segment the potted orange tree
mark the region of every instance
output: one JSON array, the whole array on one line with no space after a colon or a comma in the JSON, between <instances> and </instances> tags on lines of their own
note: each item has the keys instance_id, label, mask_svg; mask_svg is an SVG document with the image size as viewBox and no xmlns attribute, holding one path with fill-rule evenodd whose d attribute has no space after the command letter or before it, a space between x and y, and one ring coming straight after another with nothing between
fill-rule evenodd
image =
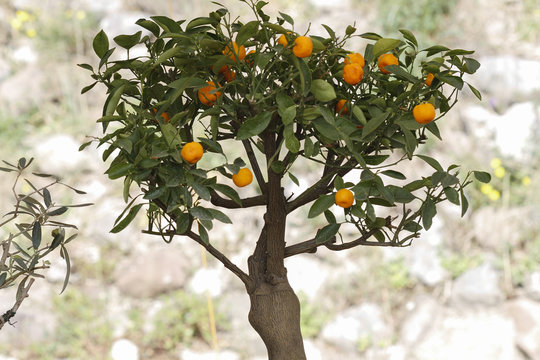
<instances>
[{"instance_id":1,"label":"potted orange tree","mask_svg":"<svg viewBox=\"0 0 540 360\"><path fill-rule=\"evenodd\" d=\"M111 232L120 232L144 208L150 221L147 232L171 241L174 236L187 236L202 246L243 282L251 301L249 320L266 345L270 359L305 359L300 323L300 302L288 282L284 258L315 251L320 247L336 252L358 246L407 246L431 225L438 203L447 201L461 206L463 214L469 207L463 189L474 177L489 182L489 174L475 171L459 178L456 164L445 169L435 158L415 153L428 137L442 138L436 122L451 109L464 85L463 74L472 74L480 67L469 51L436 45L420 51L413 33L401 29L402 39L384 38L374 33L355 35L356 29L350 25L342 36L326 25L327 34L320 36L295 33L293 18L283 13L273 21L264 11L265 1L241 0L254 11L255 21L233 20L225 7L188 22L157 15L136 22L148 32L114 37L114 43L128 51L127 59L110 61L114 49L103 30L95 36L93 44L100 65L80 64L91 72L95 82L82 90L86 92L97 83L105 85L107 95L100 120L104 134L82 145L82 149L94 141L104 148L103 160L109 162L109 179L123 179L126 206ZM255 207L265 208L263 222L245 272L212 244L211 230L215 222L230 223L229 211L248 211ZM309 207L308 217L324 216L325 225L315 231L311 239L285 239L285 230L289 214L302 207ZM318 180L299 193L289 197L284 192L285 183L298 181L291 168L298 161L315 162L320 168ZM432 175L409 180L395 165L418 157L434 168ZM347 41L357 35L370 41L364 49L347 49ZM241 198L236 188L254 185L258 195ZM145 45L148 55L129 58L129 49L137 45ZM358 235L352 239L342 238L340 230L351 227ZM229 161L230 147L240 148L245 155ZM200 166L200 159L211 157L213 166ZM138 196L129 196L132 187L139 189ZM335 216L335 207L342 208L340 216ZM353 181L343 179L349 174ZM474 94L481 95L469 85Z\"/></svg>"}]
</instances>

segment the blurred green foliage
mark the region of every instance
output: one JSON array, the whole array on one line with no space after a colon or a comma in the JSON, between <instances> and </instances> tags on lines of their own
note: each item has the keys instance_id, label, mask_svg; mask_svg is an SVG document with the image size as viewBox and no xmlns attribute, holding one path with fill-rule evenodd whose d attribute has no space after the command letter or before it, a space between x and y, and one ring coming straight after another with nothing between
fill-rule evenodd
<instances>
[{"instance_id":1,"label":"blurred green foliage","mask_svg":"<svg viewBox=\"0 0 540 360\"><path fill-rule=\"evenodd\" d=\"M331 317L330 309L325 308L320 302L310 302L306 295L300 291L298 295L301 308L301 329L302 335L306 338L316 338L324 325Z\"/></svg>"}]
</instances>

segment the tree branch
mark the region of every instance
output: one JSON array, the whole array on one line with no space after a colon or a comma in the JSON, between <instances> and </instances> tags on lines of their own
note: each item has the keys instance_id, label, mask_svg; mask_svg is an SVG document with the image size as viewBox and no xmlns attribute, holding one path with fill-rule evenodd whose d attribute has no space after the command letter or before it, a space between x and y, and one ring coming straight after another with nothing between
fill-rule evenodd
<instances>
[{"instance_id":1,"label":"tree branch","mask_svg":"<svg viewBox=\"0 0 540 360\"><path fill-rule=\"evenodd\" d=\"M223 198L215 191L211 190L211 202L213 205L222 207L230 209L245 208L257 206L261 206L266 205L266 195L260 195L253 197L249 198L241 199L241 205L232 200Z\"/></svg>"},{"instance_id":2,"label":"tree branch","mask_svg":"<svg viewBox=\"0 0 540 360\"><path fill-rule=\"evenodd\" d=\"M9 323L10 319L15 315L23 301L27 296L28 298L28 293L35 280L34 278L31 278L27 286L25 288L24 285L18 294L18 296L14 305L11 309L7 310L4 314L0 316L0 329L2 329L5 323ZM23 283L25 280L23 278Z\"/></svg>"},{"instance_id":3,"label":"tree branch","mask_svg":"<svg viewBox=\"0 0 540 360\"><path fill-rule=\"evenodd\" d=\"M267 188L267 184L265 183L263 175L260 168L251 144L248 138L247 140L242 140L243 144L249 160L257 181L261 190L263 194L266 194Z\"/></svg>"},{"instance_id":4,"label":"tree branch","mask_svg":"<svg viewBox=\"0 0 540 360\"><path fill-rule=\"evenodd\" d=\"M367 232L359 238L350 242L339 244L335 244L336 240L335 236L324 243L316 243L314 239L309 240L289 246L285 247L285 258L303 253L315 253L318 247L323 245L330 250L335 251L339 251L349 249L360 245L369 246L392 247L404 247L403 242L389 242L367 241L373 234L379 230L379 228L374 228Z\"/></svg>"},{"instance_id":5,"label":"tree branch","mask_svg":"<svg viewBox=\"0 0 540 360\"><path fill-rule=\"evenodd\" d=\"M204 242L199 235L198 235L191 230L184 234L192 239L198 243L202 246L213 256L222 263L225 267L236 275L245 284L246 288L250 288L252 281L248 275L233 263L221 252L211 245Z\"/></svg>"}]
</instances>

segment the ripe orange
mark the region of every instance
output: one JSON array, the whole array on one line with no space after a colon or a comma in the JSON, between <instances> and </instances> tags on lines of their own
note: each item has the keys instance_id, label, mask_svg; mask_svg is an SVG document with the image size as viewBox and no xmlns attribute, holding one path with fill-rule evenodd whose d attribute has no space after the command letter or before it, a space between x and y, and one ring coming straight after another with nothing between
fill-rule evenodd
<instances>
[{"instance_id":1,"label":"ripe orange","mask_svg":"<svg viewBox=\"0 0 540 360\"><path fill-rule=\"evenodd\" d=\"M248 65L252 67L254 65L253 58L251 55L256 53L256 51L254 50L252 50L248 52L245 60Z\"/></svg>"},{"instance_id":2,"label":"ripe orange","mask_svg":"<svg viewBox=\"0 0 540 360\"><path fill-rule=\"evenodd\" d=\"M191 164L195 164L197 162L202 158L203 154L203 148L201 144L197 142L190 142L186 144L182 147L181 153L181 157L187 162Z\"/></svg>"},{"instance_id":3,"label":"ripe orange","mask_svg":"<svg viewBox=\"0 0 540 360\"><path fill-rule=\"evenodd\" d=\"M361 65L360 66L364 67L365 63L364 57L359 53L351 53L345 56L345 58L344 63L345 65L353 63L357 63Z\"/></svg>"},{"instance_id":4,"label":"ripe orange","mask_svg":"<svg viewBox=\"0 0 540 360\"><path fill-rule=\"evenodd\" d=\"M362 79L364 74L363 69L361 65L357 63L352 63L344 66L343 73L343 77L345 82L349 84L354 85L358 84Z\"/></svg>"},{"instance_id":5,"label":"ripe orange","mask_svg":"<svg viewBox=\"0 0 540 360\"><path fill-rule=\"evenodd\" d=\"M305 36L298 36L294 41L295 44L292 50L295 56L299 58L303 58L307 57L311 55L313 50L313 43L311 39L309 37Z\"/></svg>"},{"instance_id":6,"label":"ripe orange","mask_svg":"<svg viewBox=\"0 0 540 360\"><path fill-rule=\"evenodd\" d=\"M243 187L248 185L252 182L253 178L252 172L247 168L242 168L235 174L233 174L232 179L235 185L239 187Z\"/></svg>"},{"instance_id":7,"label":"ripe orange","mask_svg":"<svg viewBox=\"0 0 540 360\"><path fill-rule=\"evenodd\" d=\"M230 50L230 45L227 46L223 51L223 55L228 55L231 59L232 60L236 62L236 59L242 60L245 58L246 54L245 48L242 44L239 48L236 42L232 42L234 52Z\"/></svg>"},{"instance_id":8,"label":"ripe orange","mask_svg":"<svg viewBox=\"0 0 540 360\"><path fill-rule=\"evenodd\" d=\"M397 58L392 54L384 54L380 56L379 56L377 64L381 72L385 74L389 74L391 72L387 70L384 68L389 65L399 65L399 62Z\"/></svg>"},{"instance_id":9,"label":"ripe orange","mask_svg":"<svg viewBox=\"0 0 540 360\"><path fill-rule=\"evenodd\" d=\"M217 91L216 92L212 92L217 88L214 82L207 82L208 86L206 86L198 90L198 97L201 102L202 103L209 106L213 106L217 100L221 95L221 92ZM220 86L219 83L217 86Z\"/></svg>"},{"instance_id":10,"label":"ripe orange","mask_svg":"<svg viewBox=\"0 0 540 360\"><path fill-rule=\"evenodd\" d=\"M161 113L160 115L163 119L165 123L168 123L170 121L170 117L168 113L166 112ZM157 110L155 107L152 109L155 115L157 112Z\"/></svg>"},{"instance_id":11,"label":"ripe orange","mask_svg":"<svg viewBox=\"0 0 540 360\"><path fill-rule=\"evenodd\" d=\"M417 105L413 108L413 116L415 120L419 123L424 125L429 123L434 120L436 116L435 107L430 103L425 103Z\"/></svg>"},{"instance_id":12,"label":"ripe orange","mask_svg":"<svg viewBox=\"0 0 540 360\"><path fill-rule=\"evenodd\" d=\"M236 74L229 66L225 65L220 69L219 73L223 74L227 82L230 82L236 78Z\"/></svg>"},{"instance_id":13,"label":"ripe orange","mask_svg":"<svg viewBox=\"0 0 540 360\"><path fill-rule=\"evenodd\" d=\"M336 105L336 112L339 114L346 115L349 113L348 109L346 105L347 100L346 99L342 99L338 101Z\"/></svg>"},{"instance_id":14,"label":"ripe orange","mask_svg":"<svg viewBox=\"0 0 540 360\"><path fill-rule=\"evenodd\" d=\"M287 47L288 43L287 39L286 38L285 34L282 34L278 39L278 41L277 42L285 47Z\"/></svg>"},{"instance_id":15,"label":"ripe orange","mask_svg":"<svg viewBox=\"0 0 540 360\"><path fill-rule=\"evenodd\" d=\"M341 189L335 193L335 203L339 206L344 208L348 208L352 206L354 202L354 196L352 192L350 190L346 189Z\"/></svg>"},{"instance_id":16,"label":"ripe orange","mask_svg":"<svg viewBox=\"0 0 540 360\"><path fill-rule=\"evenodd\" d=\"M432 82L434 78L434 74L432 73L428 73L425 80L425 84L428 86L431 86Z\"/></svg>"}]
</instances>

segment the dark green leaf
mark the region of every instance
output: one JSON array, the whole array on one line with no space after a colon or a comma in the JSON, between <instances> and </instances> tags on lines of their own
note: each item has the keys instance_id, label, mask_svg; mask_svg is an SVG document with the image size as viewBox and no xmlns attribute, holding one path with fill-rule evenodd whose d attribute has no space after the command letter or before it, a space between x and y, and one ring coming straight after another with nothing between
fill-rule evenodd
<instances>
[{"instance_id":1,"label":"dark green leaf","mask_svg":"<svg viewBox=\"0 0 540 360\"><path fill-rule=\"evenodd\" d=\"M308 95L310 91L312 82L312 78L311 71L305 61L293 55L291 55L292 62L299 71L300 83L301 91L304 96Z\"/></svg>"},{"instance_id":2,"label":"dark green leaf","mask_svg":"<svg viewBox=\"0 0 540 360\"><path fill-rule=\"evenodd\" d=\"M53 239L49 247L50 250L53 250L60 245L63 241L65 237L65 230L62 228L57 228L59 229L55 229L52 233L53 237Z\"/></svg>"},{"instance_id":3,"label":"dark green leaf","mask_svg":"<svg viewBox=\"0 0 540 360\"><path fill-rule=\"evenodd\" d=\"M71 271L71 264L69 254L67 250L64 246L65 245L61 245L60 255L65 259L66 265L66 274L62 288L60 294L62 294L65 289L66 289L69 282L70 275Z\"/></svg>"},{"instance_id":4,"label":"dark green leaf","mask_svg":"<svg viewBox=\"0 0 540 360\"><path fill-rule=\"evenodd\" d=\"M212 25L217 23L216 20L209 17L199 17L192 20L188 23L186 27L186 31L189 31L197 27L204 25Z\"/></svg>"},{"instance_id":5,"label":"dark green leaf","mask_svg":"<svg viewBox=\"0 0 540 360\"><path fill-rule=\"evenodd\" d=\"M460 91L463 87L464 83L462 79L460 77L447 75L443 75L439 74L438 79L454 87Z\"/></svg>"},{"instance_id":6,"label":"dark green leaf","mask_svg":"<svg viewBox=\"0 0 540 360\"><path fill-rule=\"evenodd\" d=\"M0 274L0 287L5 283L7 276L7 272L5 272Z\"/></svg>"},{"instance_id":7,"label":"dark green leaf","mask_svg":"<svg viewBox=\"0 0 540 360\"><path fill-rule=\"evenodd\" d=\"M151 32L154 36L159 37L160 30L159 26L155 23L149 20L143 19L142 18L138 20L137 19L136 24L142 27Z\"/></svg>"},{"instance_id":8,"label":"dark green leaf","mask_svg":"<svg viewBox=\"0 0 540 360\"><path fill-rule=\"evenodd\" d=\"M324 213L326 220L330 223L337 223L337 220L332 211L328 210L324 211Z\"/></svg>"},{"instance_id":9,"label":"dark green leaf","mask_svg":"<svg viewBox=\"0 0 540 360\"><path fill-rule=\"evenodd\" d=\"M406 176L400 172L393 170L384 170L386 171L382 171L381 174L397 179L401 180L405 180L406 178Z\"/></svg>"},{"instance_id":10,"label":"dark green leaf","mask_svg":"<svg viewBox=\"0 0 540 360\"><path fill-rule=\"evenodd\" d=\"M329 25L322 24L322 25L328 33L332 39L335 39L336 37L336 35L333 29L328 26Z\"/></svg>"},{"instance_id":11,"label":"dark green leaf","mask_svg":"<svg viewBox=\"0 0 540 360\"><path fill-rule=\"evenodd\" d=\"M325 243L333 238L337 233L338 232L341 225L339 224L333 223L327 225L318 231L315 237L315 241L318 245L319 244Z\"/></svg>"},{"instance_id":12,"label":"dark green leaf","mask_svg":"<svg viewBox=\"0 0 540 360\"><path fill-rule=\"evenodd\" d=\"M414 46L418 47L418 43L417 40L413 34L413 33L408 30L404 29L400 29L399 31L403 34L404 38L410 41Z\"/></svg>"},{"instance_id":13,"label":"dark green leaf","mask_svg":"<svg viewBox=\"0 0 540 360\"><path fill-rule=\"evenodd\" d=\"M241 27L237 35L236 40L237 45L240 46L242 45L249 39L257 33L259 22L257 21L250 21Z\"/></svg>"},{"instance_id":14,"label":"dark green leaf","mask_svg":"<svg viewBox=\"0 0 540 360\"><path fill-rule=\"evenodd\" d=\"M198 229L200 237L204 244L208 245L209 243L209 238L208 233L204 226L203 226L201 222L198 222Z\"/></svg>"},{"instance_id":15,"label":"dark green leaf","mask_svg":"<svg viewBox=\"0 0 540 360\"><path fill-rule=\"evenodd\" d=\"M482 100L482 96L479 90L478 90L470 84L468 82L467 84L468 86L475 96L480 100Z\"/></svg>"},{"instance_id":16,"label":"dark green leaf","mask_svg":"<svg viewBox=\"0 0 540 360\"><path fill-rule=\"evenodd\" d=\"M443 168L437 160L431 157L424 155L415 155L419 158L423 160L436 170L439 171L444 172Z\"/></svg>"},{"instance_id":17,"label":"dark green leaf","mask_svg":"<svg viewBox=\"0 0 540 360\"><path fill-rule=\"evenodd\" d=\"M405 80L410 82L413 83L417 83L421 80L417 78L398 65L388 65L384 67L386 69L392 73L399 79Z\"/></svg>"},{"instance_id":18,"label":"dark green leaf","mask_svg":"<svg viewBox=\"0 0 540 360\"><path fill-rule=\"evenodd\" d=\"M345 35L350 35L354 34L354 31L355 33L357 29L354 27L350 25L348 25L345 32L347 34ZM334 39L335 37L335 33L333 37Z\"/></svg>"},{"instance_id":19,"label":"dark green leaf","mask_svg":"<svg viewBox=\"0 0 540 360\"><path fill-rule=\"evenodd\" d=\"M481 171L473 171L473 173L476 179L481 182L484 183L489 183L491 180L491 176L489 173Z\"/></svg>"},{"instance_id":20,"label":"dark green leaf","mask_svg":"<svg viewBox=\"0 0 540 360\"><path fill-rule=\"evenodd\" d=\"M120 35L116 36L113 40L120 46L125 49L129 49L138 44L140 40L142 32L138 31L137 33L130 35Z\"/></svg>"},{"instance_id":21,"label":"dark green leaf","mask_svg":"<svg viewBox=\"0 0 540 360\"><path fill-rule=\"evenodd\" d=\"M115 111L121 97L124 91L124 85L118 87L112 94L108 100L104 116L109 116L113 115Z\"/></svg>"},{"instance_id":22,"label":"dark green leaf","mask_svg":"<svg viewBox=\"0 0 540 360\"><path fill-rule=\"evenodd\" d=\"M427 52L426 56L428 56L428 57L440 52L444 51L449 50L448 48L444 46L437 45L425 49L421 51L425 51Z\"/></svg>"},{"instance_id":23,"label":"dark green leaf","mask_svg":"<svg viewBox=\"0 0 540 360\"><path fill-rule=\"evenodd\" d=\"M313 218L321 214L328 209L333 205L335 201L334 196L333 194L326 194L328 195L323 195L318 198L313 204L310 209L308 214L308 218Z\"/></svg>"},{"instance_id":24,"label":"dark green leaf","mask_svg":"<svg viewBox=\"0 0 540 360\"><path fill-rule=\"evenodd\" d=\"M280 12L279 13L284 20L290 24L294 26L294 21L292 17L287 14Z\"/></svg>"},{"instance_id":25,"label":"dark green leaf","mask_svg":"<svg viewBox=\"0 0 540 360\"><path fill-rule=\"evenodd\" d=\"M458 191L453 188L449 187L447 187L443 190L448 200L452 203L456 205L460 205L459 196L459 195Z\"/></svg>"},{"instance_id":26,"label":"dark green leaf","mask_svg":"<svg viewBox=\"0 0 540 360\"><path fill-rule=\"evenodd\" d=\"M237 140L244 140L259 134L266 129L269 124L272 117L272 112L265 111L267 112L260 113L244 122L240 127L237 134Z\"/></svg>"},{"instance_id":27,"label":"dark green leaf","mask_svg":"<svg viewBox=\"0 0 540 360\"><path fill-rule=\"evenodd\" d=\"M81 91L81 94L83 94L87 92L93 88L97 83L97 81L89 85L84 87Z\"/></svg>"},{"instance_id":28,"label":"dark green leaf","mask_svg":"<svg viewBox=\"0 0 540 360\"><path fill-rule=\"evenodd\" d=\"M103 30L102 30L94 37L93 42L93 47L94 51L99 58L103 58L109 48L109 43L108 38L107 36Z\"/></svg>"},{"instance_id":29,"label":"dark green leaf","mask_svg":"<svg viewBox=\"0 0 540 360\"><path fill-rule=\"evenodd\" d=\"M207 187L195 181L196 182L194 182L190 184L200 198L204 199L202 200L210 201L211 196L209 191Z\"/></svg>"},{"instance_id":30,"label":"dark green leaf","mask_svg":"<svg viewBox=\"0 0 540 360\"><path fill-rule=\"evenodd\" d=\"M287 149L291 152L295 154L299 152L300 148L300 143L296 136L295 135L294 131L293 124L290 124L285 127L284 132L285 142Z\"/></svg>"},{"instance_id":31,"label":"dark green leaf","mask_svg":"<svg viewBox=\"0 0 540 360\"><path fill-rule=\"evenodd\" d=\"M429 230L432 224L433 217L435 216L437 211L436 208L435 204L431 198L427 198L424 203L422 209L422 221L424 229Z\"/></svg>"},{"instance_id":32,"label":"dark green leaf","mask_svg":"<svg viewBox=\"0 0 540 360\"><path fill-rule=\"evenodd\" d=\"M214 219L227 224L232 224L232 222L230 218L227 215L220 211L216 209L208 208L207 210L210 212Z\"/></svg>"},{"instance_id":33,"label":"dark green leaf","mask_svg":"<svg viewBox=\"0 0 540 360\"><path fill-rule=\"evenodd\" d=\"M223 184L215 184L210 187L214 188L217 191L221 193L229 198L239 205L242 205L241 200L237 192L231 187L227 185Z\"/></svg>"},{"instance_id":34,"label":"dark green leaf","mask_svg":"<svg viewBox=\"0 0 540 360\"><path fill-rule=\"evenodd\" d=\"M63 206L51 211L47 212L47 215L50 216L55 216L60 215L64 213L68 210L68 207L64 206Z\"/></svg>"},{"instance_id":35,"label":"dark green leaf","mask_svg":"<svg viewBox=\"0 0 540 360\"><path fill-rule=\"evenodd\" d=\"M45 206L48 207L51 205L51 196L49 191L47 190L49 189L44 188L43 191L43 195Z\"/></svg>"},{"instance_id":36,"label":"dark green leaf","mask_svg":"<svg viewBox=\"0 0 540 360\"><path fill-rule=\"evenodd\" d=\"M374 131L382 124L383 124L389 115L389 113L388 112L384 112L373 118L368 121L362 132L362 138L366 137Z\"/></svg>"},{"instance_id":37,"label":"dark green leaf","mask_svg":"<svg viewBox=\"0 0 540 360\"><path fill-rule=\"evenodd\" d=\"M468 201L464 193L463 189L460 189L461 210L461 216L463 217L468 209Z\"/></svg>"},{"instance_id":38,"label":"dark green leaf","mask_svg":"<svg viewBox=\"0 0 540 360\"><path fill-rule=\"evenodd\" d=\"M126 216L115 226L109 231L112 233L117 233L121 231L127 227L136 216L138 213L143 204L137 204L131 208Z\"/></svg>"},{"instance_id":39,"label":"dark green leaf","mask_svg":"<svg viewBox=\"0 0 540 360\"><path fill-rule=\"evenodd\" d=\"M197 206L190 209L189 208L189 213L194 217L201 220L212 220L213 218L212 213L207 209L200 206Z\"/></svg>"},{"instance_id":40,"label":"dark green leaf","mask_svg":"<svg viewBox=\"0 0 540 360\"><path fill-rule=\"evenodd\" d=\"M128 174L133 166L132 164L126 163L120 163L110 167L105 173L107 174L110 179L116 179L124 176Z\"/></svg>"},{"instance_id":41,"label":"dark green leaf","mask_svg":"<svg viewBox=\"0 0 540 360\"><path fill-rule=\"evenodd\" d=\"M41 226L40 222L36 221L33 226L32 231L32 242L33 248L37 250L41 244L42 236Z\"/></svg>"}]
</instances>

